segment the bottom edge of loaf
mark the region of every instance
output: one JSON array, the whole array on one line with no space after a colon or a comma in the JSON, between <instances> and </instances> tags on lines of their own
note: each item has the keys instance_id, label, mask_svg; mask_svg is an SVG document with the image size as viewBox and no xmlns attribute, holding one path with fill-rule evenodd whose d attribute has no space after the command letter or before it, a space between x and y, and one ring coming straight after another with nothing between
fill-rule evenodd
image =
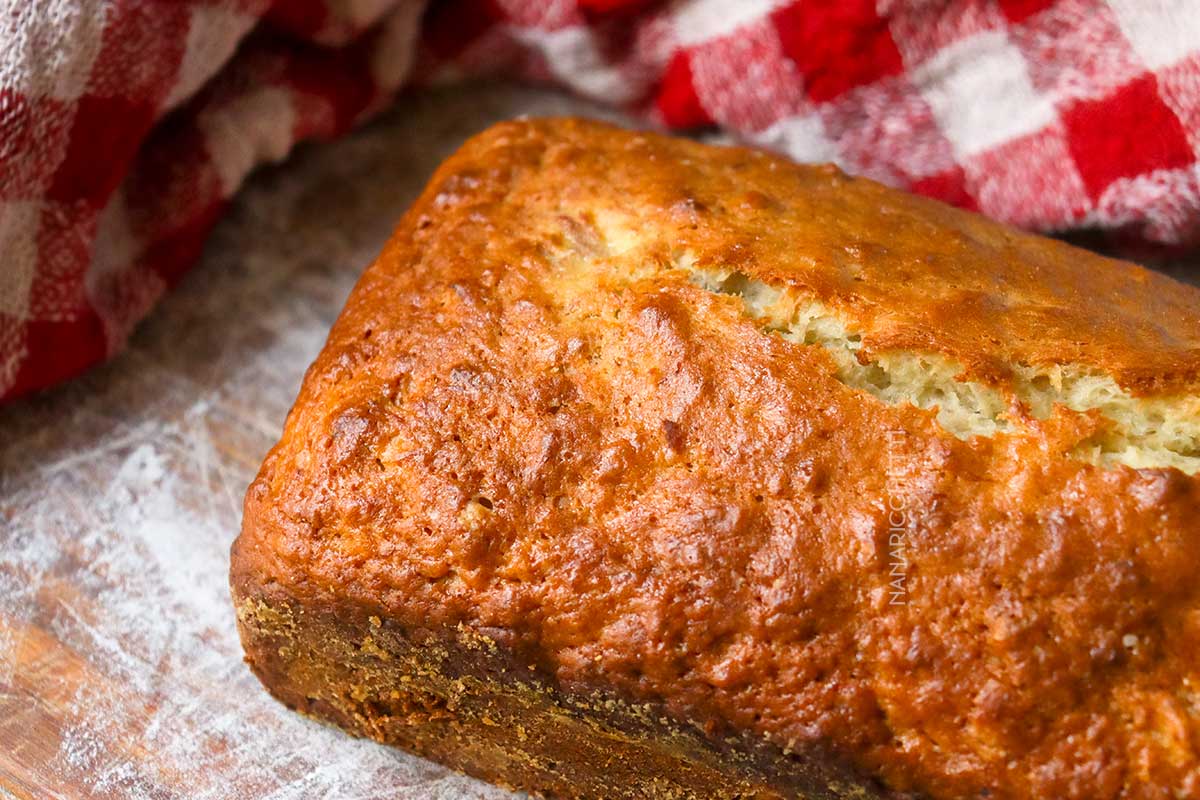
<instances>
[{"instance_id":1,"label":"bottom edge of loaf","mask_svg":"<svg viewBox=\"0 0 1200 800\"><path fill-rule=\"evenodd\" d=\"M407 750L488 782L551 798L717 798L724 800L791 798L834 800L898 797L829 764L735 738L717 741L692 728L672 722L659 709L589 692L587 698L563 692L521 666L492 639L461 627L450 632L406 628L375 616L315 611L293 601L277 585L260 591L235 592L239 628L249 665L271 694L290 708L358 735Z\"/></svg>"}]
</instances>

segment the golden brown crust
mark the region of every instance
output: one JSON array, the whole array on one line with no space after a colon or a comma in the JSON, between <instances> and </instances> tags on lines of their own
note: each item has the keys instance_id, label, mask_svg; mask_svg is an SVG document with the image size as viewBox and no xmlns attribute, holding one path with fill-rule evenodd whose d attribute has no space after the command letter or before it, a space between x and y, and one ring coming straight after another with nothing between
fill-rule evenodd
<instances>
[{"instance_id":1,"label":"golden brown crust","mask_svg":"<svg viewBox=\"0 0 1200 800\"><path fill-rule=\"evenodd\" d=\"M682 257L804 293L856 324L865 354L901 348L943 354L962 364L968 378L1003 387L1015 365L1073 364L1108 375L1135 396L1195 396L1200 385L1200 293L1163 277L823 168L800 167L754 151L716 148L569 119L503 123L470 142L441 168L354 292L247 498L245 522L233 555L235 596L274 586L296 607L357 609L400 626L482 633L567 697L599 687L631 700L660 703L669 717L719 738L743 733L801 753L831 753L893 788L937 797L1132 798L1200 796L1200 478L1172 469L1098 468L1068 455L1102 425L1095 413L1062 412L997 436L956 439L929 410L881 401L840 381L827 352L763 332L735 300L697 287L674 267Z\"/></svg>"}]
</instances>

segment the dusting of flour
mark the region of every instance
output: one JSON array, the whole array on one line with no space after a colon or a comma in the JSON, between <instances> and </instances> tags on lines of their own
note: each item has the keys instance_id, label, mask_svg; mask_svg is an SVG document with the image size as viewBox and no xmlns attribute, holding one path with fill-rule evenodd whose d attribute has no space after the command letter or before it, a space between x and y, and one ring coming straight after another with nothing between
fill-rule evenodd
<instances>
[{"instance_id":1,"label":"dusting of flour","mask_svg":"<svg viewBox=\"0 0 1200 800\"><path fill-rule=\"evenodd\" d=\"M257 177L216 233L201 265L136 334L128 350L113 363L39 399L0 410L0 738L0 798L34 787L38 797L251 799L502 798L510 795L415 758L305 720L272 701L242 663L227 586L228 548L240 524L241 498L262 456L274 441L304 371L317 352L352 283L434 167L459 141L495 120L521 113L594 113L594 109L539 91L479 86L411 100L386 119L344 142L305 152L293 164Z\"/></svg>"}]
</instances>

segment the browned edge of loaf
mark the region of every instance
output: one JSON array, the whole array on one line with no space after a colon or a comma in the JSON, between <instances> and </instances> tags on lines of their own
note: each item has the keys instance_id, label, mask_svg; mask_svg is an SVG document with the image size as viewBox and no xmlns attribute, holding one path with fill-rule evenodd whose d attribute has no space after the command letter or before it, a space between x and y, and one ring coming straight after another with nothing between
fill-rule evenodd
<instances>
[{"instance_id":1,"label":"browned edge of loaf","mask_svg":"<svg viewBox=\"0 0 1200 800\"><path fill-rule=\"evenodd\" d=\"M719 739L674 722L655 704L632 702L598 686L565 691L488 636L465 628L450 631L408 627L346 605L319 608L299 604L279 583L261 584L254 575L234 572L232 586L246 662L268 691L288 708L360 736L410 751L485 781L547 798L648 798L734 800L800 798L811 800L868 800L910 797L888 792L872 780L836 764L828 755L788 753L747 736Z\"/></svg>"}]
</instances>

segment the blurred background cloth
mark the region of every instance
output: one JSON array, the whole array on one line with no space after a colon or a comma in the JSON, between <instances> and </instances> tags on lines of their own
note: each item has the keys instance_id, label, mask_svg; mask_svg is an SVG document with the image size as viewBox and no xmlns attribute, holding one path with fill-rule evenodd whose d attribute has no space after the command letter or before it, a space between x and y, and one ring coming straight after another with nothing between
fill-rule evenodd
<instances>
[{"instance_id":1,"label":"blurred background cloth","mask_svg":"<svg viewBox=\"0 0 1200 800\"><path fill-rule=\"evenodd\" d=\"M131 329L195 260L207 234L251 169L283 158L298 141L336 137L373 116L404 87L493 75L550 84L639 114L651 123L679 130L719 126L733 138L784 152L800 161L835 161L848 170L1044 232L1096 227L1139 242L1189 248L1200 240L1200 0L690 0L274 0L0 0L0 400L65 380L119 350Z\"/></svg>"}]
</instances>

